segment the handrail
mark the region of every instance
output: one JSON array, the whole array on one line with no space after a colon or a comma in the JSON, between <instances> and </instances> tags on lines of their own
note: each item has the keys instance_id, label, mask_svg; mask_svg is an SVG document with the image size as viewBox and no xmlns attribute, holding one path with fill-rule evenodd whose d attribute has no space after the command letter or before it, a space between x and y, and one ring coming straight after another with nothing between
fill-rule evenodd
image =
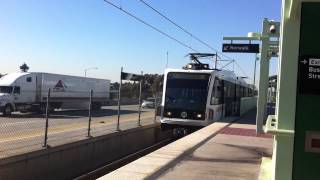
<instances>
[{"instance_id":1,"label":"handrail","mask_svg":"<svg viewBox=\"0 0 320 180\"><path fill-rule=\"evenodd\" d=\"M265 133L269 133L274 135L289 136L293 136L294 134L294 130L280 129L276 128L278 127L277 124L278 122L275 115L269 115L267 119L266 126L264 127L264 131Z\"/></svg>"}]
</instances>

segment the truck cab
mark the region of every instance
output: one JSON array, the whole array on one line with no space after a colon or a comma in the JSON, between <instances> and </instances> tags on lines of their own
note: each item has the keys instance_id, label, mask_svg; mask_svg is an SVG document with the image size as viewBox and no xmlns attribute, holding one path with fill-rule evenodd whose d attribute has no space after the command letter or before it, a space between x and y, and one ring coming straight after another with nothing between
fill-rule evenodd
<instances>
[{"instance_id":1,"label":"truck cab","mask_svg":"<svg viewBox=\"0 0 320 180\"><path fill-rule=\"evenodd\" d=\"M30 102L34 102L36 93L35 91L36 87L35 82L35 74L27 73L14 73L6 75L1 78L0 79L0 109L3 113L5 115L9 115L14 111L22 111L27 109L31 107Z\"/></svg>"}]
</instances>

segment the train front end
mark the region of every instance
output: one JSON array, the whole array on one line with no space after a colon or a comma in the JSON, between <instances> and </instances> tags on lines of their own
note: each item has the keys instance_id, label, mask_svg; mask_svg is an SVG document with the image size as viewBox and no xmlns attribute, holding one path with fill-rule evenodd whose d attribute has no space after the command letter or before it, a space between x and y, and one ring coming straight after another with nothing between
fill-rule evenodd
<instances>
[{"instance_id":1,"label":"train front end","mask_svg":"<svg viewBox=\"0 0 320 180\"><path fill-rule=\"evenodd\" d=\"M187 128L207 126L209 123L206 119L206 105L208 94L208 88L211 74L213 70L177 70L169 69L165 72L163 92L162 103L161 119L160 119L162 127L174 127L172 128L180 127Z\"/></svg>"}]
</instances>

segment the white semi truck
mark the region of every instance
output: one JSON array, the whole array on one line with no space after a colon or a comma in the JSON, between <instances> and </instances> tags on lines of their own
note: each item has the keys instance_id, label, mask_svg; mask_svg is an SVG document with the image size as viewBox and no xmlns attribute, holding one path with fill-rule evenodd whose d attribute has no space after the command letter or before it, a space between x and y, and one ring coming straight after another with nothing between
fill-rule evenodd
<instances>
[{"instance_id":1,"label":"white semi truck","mask_svg":"<svg viewBox=\"0 0 320 180\"><path fill-rule=\"evenodd\" d=\"M88 108L89 104L89 100L90 90L93 90L92 103L92 109L99 109L108 102L110 89L110 80L99 79L55 74L31 72L21 72L19 73L11 73L0 78L0 109L4 115L11 115L12 112L18 111L22 112L37 111L43 112L46 108L47 97L49 88L51 90L50 101L50 111L57 108L76 109Z\"/></svg>"}]
</instances>

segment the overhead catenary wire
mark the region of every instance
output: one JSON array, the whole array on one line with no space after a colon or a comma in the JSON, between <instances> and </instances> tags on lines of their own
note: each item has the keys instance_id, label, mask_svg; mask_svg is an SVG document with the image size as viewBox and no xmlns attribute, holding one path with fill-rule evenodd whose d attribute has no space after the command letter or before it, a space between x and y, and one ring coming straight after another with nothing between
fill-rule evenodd
<instances>
[{"instance_id":1,"label":"overhead catenary wire","mask_svg":"<svg viewBox=\"0 0 320 180\"><path fill-rule=\"evenodd\" d=\"M230 57L225 55L221 52L217 50L217 49L213 47L208 43L202 40L197 36L193 34L185 28L175 22L170 18L168 17L158 10L145 1L144 0L140 0L141 4L142 3L149 8L154 11L162 17L184 32L189 35L196 40L202 44L206 46L210 49L214 51L218 54L218 53L225 57L231 60L233 60L234 59Z\"/></svg>"},{"instance_id":2,"label":"overhead catenary wire","mask_svg":"<svg viewBox=\"0 0 320 180\"><path fill-rule=\"evenodd\" d=\"M142 19L138 17L126 10L121 6L117 6L117 5L107 0L104 0L104 3L105 2L111 6L119 10L138 21L143 24L149 27L154 30L170 39L187 48L195 52L200 52L183 42L165 32L154 26L150 24ZM245 76L247 76L238 63L232 58L218 51L207 43L203 41L199 38L188 31L184 28L180 26L176 23L167 17L151 6L144 1L143 0L139 0L148 6L149 7L153 9L159 14L164 17L169 21L175 25L195 39L208 47L212 50L214 50L218 55L218 53L222 56L234 62L239 68Z\"/></svg>"},{"instance_id":3,"label":"overhead catenary wire","mask_svg":"<svg viewBox=\"0 0 320 180\"><path fill-rule=\"evenodd\" d=\"M158 10L153 7L149 4L143 0L140 0L140 2L141 2L148 7L154 11L167 20L180 29L195 39L209 48L214 51L218 51L216 49L211 46L207 43L202 40L188 31L184 28L176 23L172 20L166 16Z\"/></svg>"},{"instance_id":4,"label":"overhead catenary wire","mask_svg":"<svg viewBox=\"0 0 320 180\"><path fill-rule=\"evenodd\" d=\"M226 67L232 63L234 63L234 60L229 60L231 61L227 63L220 68L222 69Z\"/></svg>"},{"instance_id":5,"label":"overhead catenary wire","mask_svg":"<svg viewBox=\"0 0 320 180\"><path fill-rule=\"evenodd\" d=\"M231 63L233 66L235 63L238 68L240 72L241 71L242 74L250 79L251 79L247 74L235 60L219 60L222 61L229 61L229 62L223 65L220 69L227 69L227 68Z\"/></svg>"},{"instance_id":6,"label":"overhead catenary wire","mask_svg":"<svg viewBox=\"0 0 320 180\"><path fill-rule=\"evenodd\" d=\"M117 9L123 12L131 17L147 26L156 31L172 40L185 47L195 52L200 52L189 46L183 42L168 34L145 21L129 12L129 11L124 10L123 7L118 6L115 4L107 0L104 0L104 2L108 3L108 4Z\"/></svg>"},{"instance_id":7,"label":"overhead catenary wire","mask_svg":"<svg viewBox=\"0 0 320 180\"><path fill-rule=\"evenodd\" d=\"M235 60L234 62L238 67L240 71L245 75L243 76L249 77L247 78L251 79L247 74Z\"/></svg>"},{"instance_id":8,"label":"overhead catenary wire","mask_svg":"<svg viewBox=\"0 0 320 180\"><path fill-rule=\"evenodd\" d=\"M200 38L193 34L185 28L173 21L172 19L165 15L161 12L148 3L144 0L140 0L141 4L142 3L149 8L154 11L162 17L184 32L189 35L196 40L206 46L210 49L216 52L217 57L218 55L218 53L222 56L228 59L237 65L242 73L246 76L248 76L247 75L236 61L231 57L224 54L213 47L208 43L200 39Z\"/></svg>"}]
</instances>

